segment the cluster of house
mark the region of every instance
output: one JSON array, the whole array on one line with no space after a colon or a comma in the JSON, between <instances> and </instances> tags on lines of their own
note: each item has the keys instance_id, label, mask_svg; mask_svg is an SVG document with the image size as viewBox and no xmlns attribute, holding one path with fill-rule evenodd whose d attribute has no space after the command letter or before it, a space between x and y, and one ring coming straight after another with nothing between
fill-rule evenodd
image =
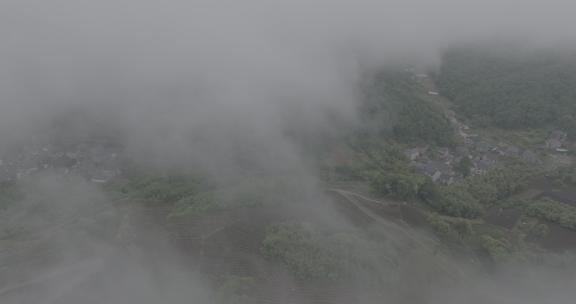
<instances>
[{"instance_id":1,"label":"cluster of house","mask_svg":"<svg viewBox=\"0 0 576 304\"><path fill-rule=\"evenodd\" d=\"M500 142L492 142L477 135L469 133L470 127L458 120L454 111L447 109L445 114L465 144L452 151L446 148L435 149L434 153L427 147L418 147L406 150L405 153L415 170L430 177L434 182L442 184L450 184L463 177L453 169L464 157L470 158L470 174L475 175L485 173L497 165L500 160L507 158L519 159L528 163L539 163L542 158L538 156L544 151L552 151L558 153L568 153L571 147L565 132L558 130L551 132L543 145L534 150L520 148L514 145ZM413 74L413 80L424 81L430 77L426 74L418 73L413 67L405 70ZM428 95L440 95L435 91L428 91Z\"/></svg>"},{"instance_id":2,"label":"cluster of house","mask_svg":"<svg viewBox=\"0 0 576 304\"><path fill-rule=\"evenodd\" d=\"M522 149L514 145L502 143L494 143L476 136L474 137L469 137L465 145L456 148L452 150L447 148L440 148L432 150L428 147L418 147L406 150L405 154L410 161L413 168L417 171L428 176L436 183L448 185L464 177L455 169L456 165L464 158L470 159L470 175L476 175L483 174L497 166L502 159L511 158L519 159L525 162L532 163L536 163L540 162L540 158L538 154L528 149Z\"/></svg>"},{"instance_id":3,"label":"cluster of house","mask_svg":"<svg viewBox=\"0 0 576 304\"><path fill-rule=\"evenodd\" d=\"M121 150L118 146L104 139L97 139L84 142L76 145L64 147L63 145L51 144L35 144L23 145L6 153L0 157L0 182L8 182L22 179L28 176L47 171L55 174L80 176L94 183L105 183L120 174Z\"/></svg>"},{"instance_id":4,"label":"cluster of house","mask_svg":"<svg viewBox=\"0 0 576 304\"><path fill-rule=\"evenodd\" d=\"M453 166L455 159L452 153L447 149L440 148L435 158L430 156L431 152L428 146L423 147L418 147L406 150L405 154L410 161L413 168L417 171L430 177L435 183L449 184L453 182L456 176Z\"/></svg>"}]
</instances>

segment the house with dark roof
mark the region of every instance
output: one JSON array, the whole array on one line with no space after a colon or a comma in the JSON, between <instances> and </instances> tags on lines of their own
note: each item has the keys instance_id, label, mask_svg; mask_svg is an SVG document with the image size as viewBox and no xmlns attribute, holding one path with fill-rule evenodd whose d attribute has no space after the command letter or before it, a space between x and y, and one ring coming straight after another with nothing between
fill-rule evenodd
<instances>
[{"instance_id":1,"label":"house with dark roof","mask_svg":"<svg viewBox=\"0 0 576 304\"><path fill-rule=\"evenodd\" d=\"M483 174L485 173L496 165L497 161L497 160L494 156L487 154L485 154L480 157L474 158L472 161L473 165L472 170L471 170L473 174Z\"/></svg>"},{"instance_id":2,"label":"house with dark roof","mask_svg":"<svg viewBox=\"0 0 576 304\"><path fill-rule=\"evenodd\" d=\"M445 184L453 182L454 173L451 167L447 164L441 161L430 161L426 163L419 163L414 166L417 171L430 177L434 183L441 183Z\"/></svg>"}]
</instances>

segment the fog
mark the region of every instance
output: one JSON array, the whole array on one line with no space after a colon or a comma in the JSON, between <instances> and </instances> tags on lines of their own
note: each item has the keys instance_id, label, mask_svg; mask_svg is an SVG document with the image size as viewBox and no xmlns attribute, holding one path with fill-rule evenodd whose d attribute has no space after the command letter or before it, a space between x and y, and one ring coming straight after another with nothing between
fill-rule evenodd
<instances>
[{"instance_id":1,"label":"fog","mask_svg":"<svg viewBox=\"0 0 576 304\"><path fill-rule=\"evenodd\" d=\"M357 85L365 71L388 65L407 62L428 68L436 67L442 49L454 43L487 40L521 41L529 45L556 47L573 46L576 42L575 2L557 0L486 0L482 1L454 0L243 0L168 0L162 1L140 0L0 0L0 150L7 150L13 145L52 135L53 122L76 112L85 115L65 131L80 137L93 131L117 136L131 157L142 164L156 168L178 168L185 171L199 171L222 183L245 178L247 171L273 176L288 175L314 181L313 158L306 152L318 138L336 138L357 122ZM136 298L124 299L121 292L102 298L103 303L209 303L208 288L197 274L181 273L178 254L167 245L157 260L165 260L156 272L108 252L114 246L88 238L95 249L81 251L98 251L97 257L113 255L117 264L129 264L124 268L105 271ZM461 289L447 291L444 286L429 290L430 303L473 303L469 295L494 293L476 303L519 302L517 294L542 283L531 279L517 283L517 291L502 288L498 283L473 276ZM40 186L41 197L62 203L56 208L64 214L76 214L77 208L94 202L116 212L118 207L96 189L77 181L63 183L57 178L49 176L29 183ZM568 303L575 295L566 283L555 296L554 303ZM68 246L89 246L64 232L63 251L74 252ZM24 219L27 229L40 229L43 218ZM551 281L574 282L574 278L553 273ZM551 298L523 298L521 303L542 303ZM23 299L17 296L13 303L41 303L39 299ZM311 182L312 193L323 192ZM495 281L509 283L505 274ZM111 215L113 222L123 222L117 215Z\"/></svg>"},{"instance_id":2,"label":"fog","mask_svg":"<svg viewBox=\"0 0 576 304\"><path fill-rule=\"evenodd\" d=\"M1 113L0 121L5 138L25 137L35 128L43 128L42 122L72 106L87 108L100 124L117 126L138 151L147 151L152 158L168 152L171 160L189 158L217 166L223 159L214 160L233 139L249 134L254 146L287 158L294 157L281 133L292 125L320 132L330 130L335 116L341 122L354 122L355 84L364 68L406 59L434 65L439 50L450 43L483 39L523 39L537 43L567 44L574 42L572 6L564 1L374 1L193 1L49 1L18 1L4 0L0 11ZM202 134L203 142L193 151L180 152L190 141L190 132Z\"/></svg>"}]
</instances>

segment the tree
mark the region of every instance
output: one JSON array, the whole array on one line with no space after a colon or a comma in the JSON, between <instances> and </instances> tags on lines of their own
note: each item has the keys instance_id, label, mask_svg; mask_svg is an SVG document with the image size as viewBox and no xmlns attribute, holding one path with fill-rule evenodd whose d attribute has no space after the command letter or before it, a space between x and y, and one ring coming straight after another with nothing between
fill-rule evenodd
<instances>
[{"instance_id":1,"label":"tree","mask_svg":"<svg viewBox=\"0 0 576 304\"><path fill-rule=\"evenodd\" d=\"M411 74L395 68L386 68L368 78L364 87L366 95L360 108L365 127L363 131L378 136L393 138L397 141L405 143L424 143L442 146L452 146L456 141L454 129L442 109L420 94L418 85Z\"/></svg>"},{"instance_id":2,"label":"tree","mask_svg":"<svg viewBox=\"0 0 576 304\"><path fill-rule=\"evenodd\" d=\"M405 173L381 173L376 175L376 177L372 179L371 184L373 189L381 195L389 195L399 199L408 200L416 198L418 195L422 186L426 181L426 177L415 174Z\"/></svg>"},{"instance_id":3,"label":"tree","mask_svg":"<svg viewBox=\"0 0 576 304\"><path fill-rule=\"evenodd\" d=\"M418 194L419 198L425 201L435 201L441 199L441 194L438 185L437 185L430 179L426 179L426 180L422 185L419 190Z\"/></svg>"},{"instance_id":4,"label":"tree","mask_svg":"<svg viewBox=\"0 0 576 304\"><path fill-rule=\"evenodd\" d=\"M472 162L468 156L464 156L458 162L455 167L455 171L462 175L463 177L467 177L471 174Z\"/></svg>"},{"instance_id":5,"label":"tree","mask_svg":"<svg viewBox=\"0 0 576 304\"><path fill-rule=\"evenodd\" d=\"M526 209L526 213L530 216L556 223L564 227L569 229L576 230L576 207L571 206L563 203L550 200L541 200L530 203Z\"/></svg>"},{"instance_id":6,"label":"tree","mask_svg":"<svg viewBox=\"0 0 576 304\"><path fill-rule=\"evenodd\" d=\"M467 192L466 188L461 185L442 187L439 194L436 198L427 200L426 201L429 205L441 213L451 216L467 218L471 219L476 218L482 215L483 209L476 198L475 198Z\"/></svg>"}]
</instances>

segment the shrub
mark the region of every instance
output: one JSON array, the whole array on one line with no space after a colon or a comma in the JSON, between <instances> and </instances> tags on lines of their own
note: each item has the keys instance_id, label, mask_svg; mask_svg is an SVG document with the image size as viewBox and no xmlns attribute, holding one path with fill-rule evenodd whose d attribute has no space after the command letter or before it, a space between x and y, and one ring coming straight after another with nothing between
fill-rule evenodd
<instances>
[{"instance_id":1,"label":"shrub","mask_svg":"<svg viewBox=\"0 0 576 304\"><path fill-rule=\"evenodd\" d=\"M132 177L126 184L121 187L120 191L126 195L135 198L164 203L174 203L183 198L198 192L201 187L201 180L191 176L178 175L170 176L157 175L159 176L147 175Z\"/></svg>"},{"instance_id":2,"label":"shrub","mask_svg":"<svg viewBox=\"0 0 576 304\"><path fill-rule=\"evenodd\" d=\"M425 183L427 179L426 177L420 175L408 173L378 173L370 182L372 187L378 194L387 195L400 199L409 200L417 197L421 188Z\"/></svg>"},{"instance_id":3,"label":"shrub","mask_svg":"<svg viewBox=\"0 0 576 304\"><path fill-rule=\"evenodd\" d=\"M507 240L503 239L498 239L492 236L486 235L482 235L480 238L482 248L487 251L489 255L494 261L499 262L507 261L511 259L513 255L513 247Z\"/></svg>"},{"instance_id":4,"label":"shrub","mask_svg":"<svg viewBox=\"0 0 576 304\"><path fill-rule=\"evenodd\" d=\"M531 216L559 224L561 226L569 229L576 230L576 207L575 207L562 203L546 199L530 203L526 209L527 215Z\"/></svg>"},{"instance_id":5,"label":"shrub","mask_svg":"<svg viewBox=\"0 0 576 304\"><path fill-rule=\"evenodd\" d=\"M451 216L471 219L479 217L483 214L483 208L475 198L467 192L465 187L454 185L454 186L441 187L436 199L427 200L427 203L432 207L441 213Z\"/></svg>"},{"instance_id":6,"label":"shrub","mask_svg":"<svg viewBox=\"0 0 576 304\"><path fill-rule=\"evenodd\" d=\"M427 221L430 225L433 230L442 238L449 241L460 243L466 240L473 235L473 230L470 221L464 219L454 218L445 218L439 215L435 214L431 214L427 217Z\"/></svg>"}]
</instances>

